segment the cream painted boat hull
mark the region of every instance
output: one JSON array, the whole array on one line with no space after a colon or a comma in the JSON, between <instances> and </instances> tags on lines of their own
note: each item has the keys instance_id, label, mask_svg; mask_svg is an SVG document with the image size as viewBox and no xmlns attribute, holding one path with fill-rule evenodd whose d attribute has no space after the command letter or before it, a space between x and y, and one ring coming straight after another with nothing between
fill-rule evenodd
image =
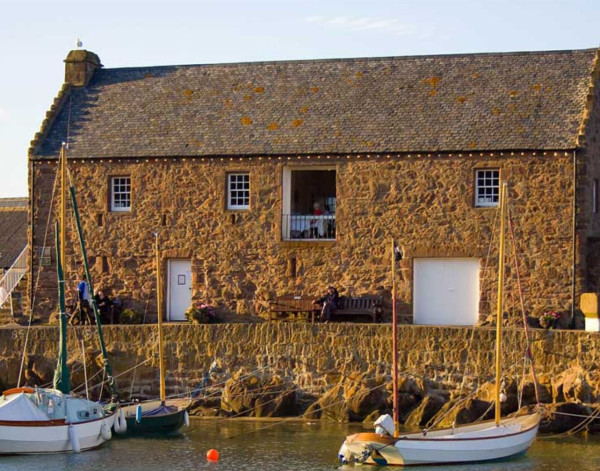
<instances>
[{"instance_id":1,"label":"cream painted boat hull","mask_svg":"<svg viewBox=\"0 0 600 471\"><path fill-rule=\"evenodd\" d=\"M499 426L489 422L429 432L426 436L422 433L404 435L399 438L394 438L373 433L360 433L347 437L338 454L339 458L342 462L359 462L369 464L402 466L413 465L463 463L480 462L507 458L526 452L536 438L540 419L539 413L502 420Z\"/></svg>"},{"instance_id":2,"label":"cream painted boat hull","mask_svg":"<svg viewBox=\"0 0 600 471\"><path fill-rule=\"evenodd\" d=\"M24 454L70 452L74 451L69 434L69 427L72 426L79 442L80 450L82 451L98 447L106 441L101 430L104 423L110 432L116 416L112 414L102 418L89 421L70 424L63 423L57 424L42 421L29 423L21 425L12 425L0 424L0 454Z\"/></svg>"}]
</instances>

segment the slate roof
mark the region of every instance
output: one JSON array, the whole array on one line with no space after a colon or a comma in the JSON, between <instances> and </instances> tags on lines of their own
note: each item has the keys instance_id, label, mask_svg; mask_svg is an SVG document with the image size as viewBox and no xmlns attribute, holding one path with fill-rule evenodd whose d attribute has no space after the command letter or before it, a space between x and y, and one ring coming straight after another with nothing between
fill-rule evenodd
<instances>
[{"instance_id":1,"label":"slate roof","mask_svg":"<svg viewBox=\"0 0 600 471\"><path fill-rule=\"evenodd\" d=\"M72 90L40 145L33 149L33 156L52 157L58 155L60 143L66 140L70 113L70 158L119 157L393 152L479 150L573 149L583 117L595 65L596 49L585 50L300 61L99 69L86 88Z\"/></svg>"},{"instance_id":2,"label":"slate roof","mask_svg":"<svg viewBox=\"0 0 600 471\"><path fill-rule=\"evenodd\" d=\"M27 245L27 198L7 198L5 199L0 199L0 235L0 268L9 268L18 256Z\"/></svg>"}]
</instances>

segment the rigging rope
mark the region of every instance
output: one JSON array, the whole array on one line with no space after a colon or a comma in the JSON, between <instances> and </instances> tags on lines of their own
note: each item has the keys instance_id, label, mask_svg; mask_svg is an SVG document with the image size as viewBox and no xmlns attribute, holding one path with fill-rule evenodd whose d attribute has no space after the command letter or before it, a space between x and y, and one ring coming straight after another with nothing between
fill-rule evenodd
<instances>
[{"instance_id":1,"label":"rigging rope","mask_svg":"<svg viewBox=\"0 0 600 471\"><path fill-rule=\"evenodd\" d=\"M526 348L525 353L530 362L536 398L538 404L540 403L540 399L537 376L535 369L535 362L531 350L531 342L529 329L523 298L517 254L516 249L516 240L514 236L514 227L512 221L511 212L509 207L508 214L508 219L509 233L511 237L513 248L513 253L515 265L515 271L517 279L517 284L521 305L526 343Z\"/></svg>"},{"instance_id":2,"label":"rigging rope","mask_svg":"<svg viewBox=\"0 0 600 471\"><path fill-rule=\"evenodd\" d=\"M39 284L39 280L41 275L42 267L41 258L38 262L38 268L34 285L31 302L27 329L23 349L18 379L17 383L17 387L20 387L22 375L23 375L24 362L26 354L30 331L33 321L33 314L35 303L36 291ZM48 216L44 233L42 252L43 257L43 251L46 246L48 235L48 230L50 226L50 219L51 219L58 179L58 171L55 176L52 193L50 201L50 206L48 210Z\"/></svg>"}]
</instances>

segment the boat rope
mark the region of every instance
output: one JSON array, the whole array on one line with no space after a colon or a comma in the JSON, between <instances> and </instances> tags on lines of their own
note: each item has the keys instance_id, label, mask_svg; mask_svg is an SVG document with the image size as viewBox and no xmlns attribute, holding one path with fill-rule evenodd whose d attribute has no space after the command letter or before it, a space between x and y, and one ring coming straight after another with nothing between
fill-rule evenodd
<instances>
[{"instance_id":1,"label":"boat rope","mask_svg":"<svg viewBox=\"0 0 600 471\"><path fill-rule=\"evenodd\" d=\"M89 400L89 395L88 382L86 365L84 341L82 337L81 341L82 361L83 368L84 374L84 381L86 393L86 399Z\"/></svg>"},{"instance_id":2,"label":"boat rope","mask_svg":"<svg viewBox=\"0 0 600 471\"><path fill-rule=\"evenodd\" d=\"M475 330L475 325L471 327L471 336L465 358L464 363L465 367L462 373L462 378L460 387L458 397L462 396L465 383L468 376L470 361L469 362L470 352L474 350L472 347L474 339ZM489 263L490 258L496 231L491 230L490 233L484 267L484 275L482 281L481 292L484 292L485 286L487 279L485 275L488 271ZM497 224L499 216L499 211L494 211L494 220L491 227L494 228Z\"/></svg>"},{"instance_id":3,"label":"boat rope","mask_svg":"<svg viewBox=\"0 0 600 471\"><path fill-rule=\"evenodd\" d=\"M572 428L560 434L555 435L538 437L538 438L545 439L556 438L564 436L569 436L583 431L589 424L595 420L600 420L600 405L598 405L590 415L577 414L555 411L550 411L546 410L548 414L553 415L560 415L576 417L584 418L585 419L576 425Z\"/></svg>"},{"instance_id":4,"label":"boat rope","mask_svg":"<svg viewBox=\"0 0 600 471\"><path fill-rule=\"evenodd\" d=\"M212 373L216 368L218 364L216 359L214 359L209 368L198 387L193 391L190 393L190 397L194 397L195 395L199 395L201 391L205 389L208 384L209 380L210 382L210 377Z\"/></svg>"},{"instance_id":5,"label":"boat rope","mask_svg":"<svg viewBox=\"0 0 600 471\"><path fill-rule=\"evenodd\" d=\"M600 404L594 411L593 413L588 415L582 414L569 413L557 411L549 411L549 414L555 415L560 415L576 417L585 418L587 419L592 418L592 420L600 419L597 415L600 415Z\"/></svg>"},{"instance_id":6,"label":"boat rope","mask_svg":"<svg viewBox=\"0 0 600 471\"><path fill-rule=\"evenodd\" d=\"M514 234L514 226L512 222L511 212L509 207L508 212L508 220L509 234L512 241L514 262L515 264L515 270L517 281L517 285L521 307L526 343L526 348L525 352L530 362L531 372L533 379L535 394L537 403L540 404L540 398L538 382L535 367L535 363L531 349L531 340L524 303L522 286L521 281L517 254L516 249L516 240Z\"/></svg>"},{"instance_id":7,"label":"boat rope","mask_svg":"<svg viewBox=\"0 0 600 471\"><path fill-rule=\"evenodd\" d=\"M42 265L41 261L42 253L39 258L35 281L33 284L33 289L31 303L29 307L29 317L22 354L21 363L17 383L17 387L20 387L21 381L23 374L24 364L31 327L32 327L36 293L42 270ZM48 238L48 232L50 225L50 220L53 213L53 207L55 199L55 195L58 185L58 171L55 176L46 225L45 226L42 250L45 249Z\"/></svg>"},{"instance_id":8,"label":"boat rope","mask_svg":"<svg viewBox=\"0 0 600 471\"><path fill-rule=\"evenodd\" d=\"M100 391L98 396L99 400L102 398L103 391L104 385L106 378L106 370L104 369L101 370L102 374L102 380L100 384ZM114 379L113 377L112 379Z\"/></svg>"}]
</instances>

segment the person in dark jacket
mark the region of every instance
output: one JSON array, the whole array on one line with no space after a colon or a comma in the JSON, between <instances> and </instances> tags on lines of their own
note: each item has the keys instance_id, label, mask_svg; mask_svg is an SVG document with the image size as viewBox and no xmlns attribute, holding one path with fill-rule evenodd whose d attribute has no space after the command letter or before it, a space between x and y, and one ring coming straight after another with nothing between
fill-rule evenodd
<instances>
[{"instance_id":1,"label":"person in dark jacket","mask_svg":"<svg viewBox=\"0 0 600 471\"><path fill-rule=\"evenodd\" d=\"M325 295L318 299L313 303L322 306L320 320L322 322L329 322L334 311L338 308L339 300L339 294L336 288L332 286L329 286Z\"/></svg>"},{"instance_id":2,"label":"person in dark jacket","mask_svg":"<svg viewBox=\"0 0 600 471\"><path fill-rule=\"evenodd\" d=\"M95 300L99 311L100 319L103 324L113 323L112 314L111 316L112 306L112 301L106 296L102 290L97 290L95 296Z\"/></svg>"}]
</instances>

